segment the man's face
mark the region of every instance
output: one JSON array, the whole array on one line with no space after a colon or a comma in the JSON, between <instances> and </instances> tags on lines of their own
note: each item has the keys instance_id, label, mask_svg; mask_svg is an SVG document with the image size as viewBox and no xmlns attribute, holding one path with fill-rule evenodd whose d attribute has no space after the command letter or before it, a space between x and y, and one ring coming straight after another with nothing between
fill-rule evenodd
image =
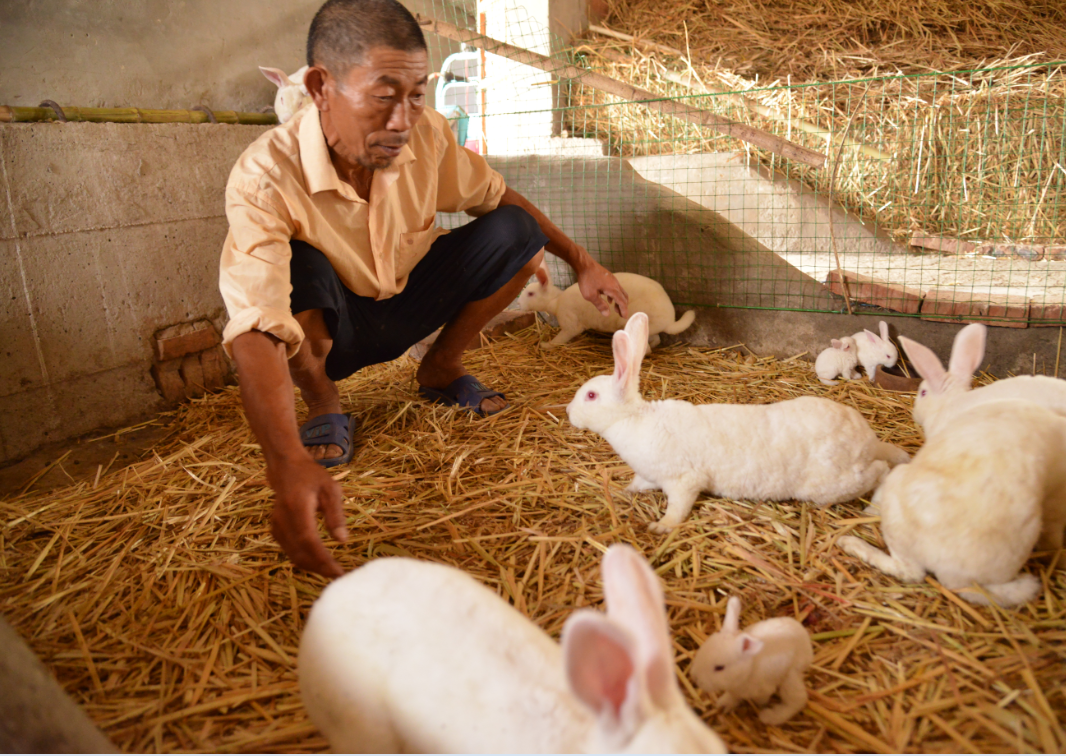
<instances>
[{"instance_id":1,"label":"man's face","mask_svg":"<svg viewBox=\"0 0 1066 756\"><path fill-rule=\"evenodd\" d=\"M407 52L381 46L368 50L361 65L353 67L339 80L327 75L316 101L321 112L323 129L330 147L349 164L356 164L370 171L388 168L407 142L411 131L424 111L428 69L428 55L422 50Z\"/></svg>"}]
</instances>

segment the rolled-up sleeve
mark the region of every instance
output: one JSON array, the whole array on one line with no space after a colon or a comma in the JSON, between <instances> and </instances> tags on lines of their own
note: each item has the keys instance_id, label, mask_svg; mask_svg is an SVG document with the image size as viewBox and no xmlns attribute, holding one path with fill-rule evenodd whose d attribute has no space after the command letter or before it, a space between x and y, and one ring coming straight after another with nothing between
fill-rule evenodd
<instances>
[{"instance_id":1,"label":"rolled-up sleeve","mask_svg":"<svg viewBox=\"0 0 1066 756\"><path fill-rule=\"evenodd\" d=\"M286 343L288 357L295 355L305 335L291 312L290 298L291 288L289 263L291 256L290 241L296 229L284 207L275 205L261 193L229 186L226 193L226 212L230 227L223 249L220 266L220 290L230 318L223 334L223 346L230 355L233 340L252 329L269 333Z\"/></svg>"},{"instance_id":2,"label":"rolled-up sleeve","mask_svg":"<svg viewBox=\"0 0 1066 756\"><path fill-rule=\"evenodd\" d=\"M476 217L496 209L506 189L503 176L490 167L484 157L460 146L444 118L434 113L443 123L443 128L435 128L440 154L438 184L437 212L465 212Z\"/></svg>"}]
</instances>

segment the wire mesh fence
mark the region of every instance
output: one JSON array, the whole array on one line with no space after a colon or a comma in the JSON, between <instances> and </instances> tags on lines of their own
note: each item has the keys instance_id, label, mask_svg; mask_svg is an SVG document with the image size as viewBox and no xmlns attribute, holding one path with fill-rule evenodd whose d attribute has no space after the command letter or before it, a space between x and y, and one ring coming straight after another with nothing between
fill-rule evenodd
<instances>
[{"instance_id":1,"label":"wire mesh fence","mask_svg":"<svg viewBox=\"0 0 1066 756\"><path fill-rule=\"evenodd\" d=\"M640 80L631 66L623 82L618 67L586 45L566 46L523 7L510 1L484 0L460 13L442 3L427 12L450 27L427 35L427 41L462 41L475 65L461 81L445 72L446 85L465 88L471 108L448 113L455 123L463 122L466 146L485 153L499 171L608 267L657 277L679 304L836 312L872 305L923 318L982 321L1002 325L1063 325L1066 313L1066 63L1032 62L967 71L891 76L788 86L749 87L727 73L701 77L693 68L678 73L649 57ZM448 217L443 225L466 223L466 217Z\"/></svg>"}]
</instances>

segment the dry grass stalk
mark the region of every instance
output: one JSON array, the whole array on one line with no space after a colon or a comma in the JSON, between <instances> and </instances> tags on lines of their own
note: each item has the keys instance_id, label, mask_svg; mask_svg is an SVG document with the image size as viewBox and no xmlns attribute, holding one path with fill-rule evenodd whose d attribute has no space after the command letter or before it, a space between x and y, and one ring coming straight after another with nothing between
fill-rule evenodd
<instances>
[{"instance_id":1,"label":"dry grass stalk","mask_svg":"<svg viewBox=\"0 0 1066 756\"><path fill-rule=\"evenodd\" d=\"M631 500L620 491L631 474L602 439L569 426L562 408L583 380L611 368L608 341L586 337L550 353L536 349L537 328L469 353L468 367L485 382L506 392L515 406L485 421L418 401L408 358L366 370L341 385L344 404L360 418L356 463L336 473L346 496L351 541L334 550L347 569L379 556L406 555L457 565L489 585L554 635L573 608L603 601L597 563L606 544L624 540L643 550L665 582L679 667L686 670L699 644L720 626L727 594L740 594L746 607L744 622L785 613L804 621L817 643L809 709L782 728L764 727L746 705L726 716L712 711L713 699L682 678L689 699L736 752L1062 751L1066 698L1062 674L1066 636L1066 566L1029 565L1046 583L1041 598L1016 612L970 607L936 584L903 585L842 554L833 544L841 534L875 526L858 501L824 510L801 503L752 503L702 497L688 523L665 538L646 531L664 505L659 494ZM138 463L60 491L27 493L3 502L1 610L74 697L123 751L316 751L326 747L302 711L293 666L304 616L325 582L292 570L269 536L270 498L261 457L233 390L196 401L178 410L180 433ZM920 438L909 416L909 399L857 381L830 388L816 382L809 363L682 346L660 348L645 362L644 395L697 401L769 402L813 393L855 405L885 439L915 450Z\"/></svg>"}]
</instances>

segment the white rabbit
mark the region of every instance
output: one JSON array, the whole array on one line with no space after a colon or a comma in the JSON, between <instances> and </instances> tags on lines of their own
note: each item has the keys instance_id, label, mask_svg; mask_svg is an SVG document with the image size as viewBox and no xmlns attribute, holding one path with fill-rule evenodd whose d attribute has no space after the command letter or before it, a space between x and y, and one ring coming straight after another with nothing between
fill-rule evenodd
<instances>
[{"instance_id":1,"label":"white rabbit","mask_svg":"<svg viewBox=\"0 0 1066 756\"><path fill-rule=\"evenodd\" d=\"M904 337L899 338L906 354L924 379L917 390L912 415L928 438L940 428L950 423L952 417L984 402L1008 398L1018 398L1037 403L1058 414L1066 416L1066 380L1044 376L1020 376L999 380L971 391L973 375L980 366L984 355L987 329L984 325L975 323L962 328L955 337L947 371L931 349Z\"/></svg>"},{"instance_id":2,"label":"white rabbit","mask_svg":"<svg viewBox=\"0 0 1066 756\"><path fill-rule=\"evenodd\" d=\"M289 76L280 69L260 66L259 69L267 79L278 87L274 103L274 109L280 124L286 123L300 109L313 101L304 84L304 75L308 67L305 65Z\"/></svg>"},{"instance_id":3,"label":"white rabbit","mask_svg":"<svg viewBox=\"0 0 1066 756\"><path fill-rule=\"evenodd\" d=\"M839 339L832 339L830 348L823 350L818 356L815 363L815 371L821 382L827 385L837 385L838 381L832 380L838 376L842 376L846 379L856 379L861 376L855 369L858 363L858 348L854 338L846 336Z\"/></svg>"},{"instance_id":4,"label":"white rabbit","mask_svg":"<svg viewBox=\"0 0 1066 756\"><path fill-rule=\"evenodd\" d=\"M912 415L929 439L950 428L962 416L985 404L1006 399L1019 399L1036 404L1066 419L1066 381L1044 376L1021 376L1000 380L970 391L973 374L981 364L985 348L986 328L983 324L971 324L960 330L955 338L947 372L931 349L904 337L900 339L906 354L924 380L919 386ZM1043 527L1037 545L1038 550L1056 550L1062 547L1066 528L1066 492L1061 496L1047 496L1043 502Z\"/></svg>"},{"instance_id":5,"label":"white rabbit","mask_svg":"<svg viewBox=\"0 0 1066 756\"><path fill-rule=\"evenodd\" d=\"M852 535L840 538L837 543L844 551L901 580L920 583L927 571L971 603L988 604L983 594L967 589L976 582L1001 605L1010 606L1027 602L1038 594L1041 581L1029 574L1018 575L1040 534L1044 498L1058 499L1060 508L1066 495L1066 420L1029 401L1007 399L983 404L955 417L952 423L930 438L909 464L893 470L872 498L872 505L880 511L882 532L889 554Z\"/></svg>"},{"instance_id":6,"label":"white rabbit","mask_svg":"<svg viewBox=\"0 0 1066 756\"><path fill-rule=\"evenodd\" d=\"M584 608L569 617L563 629L562 647L504 600L459 569L405 558L379 558L330 584L313 606L301 640L298 662L299 687L309 716L337 752L675 752L725 753L725 745L689 707L678 687L661 583L643 558L631 546L613 545L601 561L607 614Z\"/></svg>"},{"instance_id":7,"label":"white rabbit","mask_svg":"<svg viewBox=\"0 0 1066 756\"><path fill-rule=\"evenodd\" d=\"M625 330L613 334L615 373L596 377L584 383L566 409L571 423L577 428L591 430L601 435L636 473L627 491L634 492L661 488L668 497L667 511L661 520L650 525L652 532L663 533L677 526L688 516L699 493L704 490L731 499L776 500L799 499L822 506L851 500L875 488L892 465L909 461L906 451L880 440L857 410L824 398L808 396L767 405L712 404L698 405L676 400L644 402L639 393L639 373L643 352L638 346L647 339L647 316L639 311L630 318Z\"/></svg>"},{"instance_id":8,"label":"white rabbit","mask_svg":"<svg viewBox=\"0 0 1066 756\"><path fill-rule=\"evenodd\" d=\"M608 316L601 315L594 305L583 297L577 283L561 291L551 282L547 266L543 262L536 272L537 280L529 284L519 295L519 308L526 311L541 311L556 315L561 330L548 342L540 345L546 349L565 344L586 330L592 330L609 333L624 327L626 321L613 306ZM675 311L669 296L660 284L652 279L632 273L615 273L616 278L627 294L629 312L645 312L649 319L649 338L647 352L660 343L659 333L678 334L688 328L695 320L695 311L688 311L675 321Z\"/></svg>"},{"instance_id":9,"label":"white rabbit","mask_svg":"<svg viewBox=\"0 0 1066 756\"><path fill-rule=\"evenodd\" d=\"M791 617L777 617L757 622L740 632L739 625L741 602L737 596L729 597L723 629L707 638L690 666L690 674L699 687L709 692L723 692L718 699L718 708L731 710L742 700L753 700L759 707L765 707L775 692L782 702L759 712L759 718L764 724L781 725L806 706L808 696L804 681L805 672L814 660L810 636L802 624Z\"/></svg>"},{"instance_id":10,"label":"white rabbit","mask_svg":"<svg viewBox=\"0 0 1066 756\"><path fill-rule=\"evenodd\" d=\"M872 383L878 365L889 367L895 366L898 360L898 350L890 339L888 324L884 321L879 321L880 337L867 329L852 335L858 346L858 362L863 366L868 378Z\"/></svg>"}]
</instances>

